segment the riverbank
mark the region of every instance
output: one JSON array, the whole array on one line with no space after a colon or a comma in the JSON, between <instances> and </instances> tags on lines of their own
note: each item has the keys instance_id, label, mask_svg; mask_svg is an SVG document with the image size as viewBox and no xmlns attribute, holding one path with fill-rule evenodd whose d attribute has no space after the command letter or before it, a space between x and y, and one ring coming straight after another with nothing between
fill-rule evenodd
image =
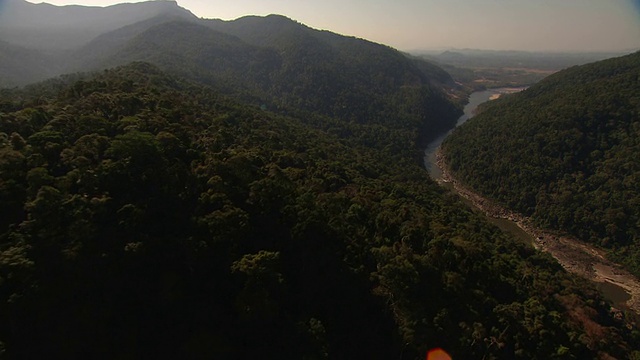
<instances>
[{"instance_id":1,"label":"riverbank","mask_svg":"<svg viewBox=\"0 0 640 360\"><path fill-rule=\"evenodd\" d=\"M630 295L624 305L640 315L640 281L630 273L617 264L606 259L606 255L604 251L570 236L562 235L549 230L540 229L534 226L530 218L516 212L504 208L469 189L452 176L447 166L442 152L439 148L436 154L436 163L442 175L440 181L450 183L458 194L468 200L477 208L490 217L507 219L513 222L534 239L532 244L536 249L550 253L566 270L599 284L610 283L623 289Z\"/></svg>"},{"instance_id":2,"label":"riverbank","mask_svg":"<svg viewBox=\"0 0 640 360\"><path fill-rule=\"evenodd\" d=\"M525 90L528 86L526 87L521 87L505 88L501 88L497 89L498 92L490 97L489 100L494 100L499 98L503 95L506 94L510 94L518 92Z\"/></svg>"}]
</instances>

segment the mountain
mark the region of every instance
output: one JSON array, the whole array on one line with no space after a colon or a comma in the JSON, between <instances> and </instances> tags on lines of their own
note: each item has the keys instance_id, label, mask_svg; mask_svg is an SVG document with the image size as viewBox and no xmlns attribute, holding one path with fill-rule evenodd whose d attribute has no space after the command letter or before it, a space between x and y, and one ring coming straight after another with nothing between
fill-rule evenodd
<instances>
[{"instance_id":1,"label":"mountain","mask_svg":"<svg viewBox=\"0 0 640 360\"><path fill-rule=\"evenodd\" d=\"M196 18L189 11L182 8L174 1L150 1L138 3L119 4L106 7L95 7L74 5L62 6L57 6L45 3L34 4L23 0L4 0L0 5L0 40L31 49L50 50L69 50L85 44L100 34L160 15L170 14L184 18Z\"/></svg>"},{"instance_id":2,"label":"mountain","mask_svg":"<svg viewBox=\"0 0 640 360\"><path fill-rule=\"evenodd\" d=\"M431 73L427 74L411 59L389 47L324 31L314 30L285 17L273 15L265 17L249 17L227 22L215 20L190 21L176 20L159 21L151 20L104 34L74 53L74 66L89 70L125 64L131 61L148 61L167 71L207 84L273 110L284 111L305 111L341 119L348 122L375 124L395 124L399 129L408 123L423 125L419 136L425 139L439 131L452 126L458 111L444 91L455 91L453 81L445 79L442 71L431 80ZM433 72L434 65L424 65L423 68Z\"/></svg>"},{"instance_id":3,"label":"mountain","mask_svg":"<svg viewBox=\"0 0 640 360\"><path fill-rule=\"evenodd\" d=\"M77 60L75 64L71 64L71 68L79 68L87 70L95 70L129 63L133 61L145 61L153 63L167 70L201 82L215 83L228 80L233 82L234 86L241 86L248 81L256 81L257 74L251 72L244 74L252 64L261 66L262 72L268 72L268 58L269 52L247 44L235 37L212 30L196 22L182 21L166 17L157 17L138 23L102 35L76 52L74 56Z\"/></svg>"},{"instance_id":4,"label":"mountain","mask_svg":"<svg viewBox=\"0 0 640 360\"><path fill-rule=\"evenodd\" d=\"M67 75L0 93L0 280L0 353L7 358L321 358L423 358L431 348L444 348L455 358L618 358L639 356L633 322L613 313L597 291L563 271L553 259L504 234L431 180L421 166L421 142L454 124L461 106L454 82L442 69L379 44L310 28L283 16L249 17L228 21L196 19L178 9L103 31L87 42L74 40L74 48L46 50ZM25 46L11 44L9 59L28 58Z\"/></svg>"},{"instance_id":5,"label":"mountain","mask_svg":"<svg viewBox=\"0 0 640 360\"><path fill-rule=\"evenodd\" d=\"M458 178L482 193L534 218L540 226L565 231L582 239L612 250L614 257L640 276L640 188L637 180L640 176L638 157L640 153L640 51L629 55L568 69L551 76L521 93L491 102L482 112L452 134L442 145L447 162Z\"/></svg>"},{"instance_id":6,"label":"mountain","mask_svg":"<svg viewBox=\"0 0 640 360\"><path fill-rule=\"evenodd\" d=\"M34 82L60 74L62 69L57 62L58 57L56 55L15 45L0 40L0 83L7 87L11 87Z\"/></svg>"},{"instance_id":7,"label":"mountain","mask_svg":"<svg viewBox=\"0 0 640 360\"><path fill-rule=\"evenodd\" d=\"M428 80L451 85L452 79L448 74L436 66L418 59L414 59L417 65L424 67L425 71L421 74L416 72L412 65L407 63L404 58L409 55L400 53L384 45L374 43L353 37L339 35L328 31L318 31L280 15L270 15L266 17L249 16L230 21L225 21L214 19L206 20L204 24L212 29L235 36L250 44L257 46L274 48L281 53L292 51L307 51L307 56L319 56L322 61L341 61L340 65L350 68L362 68L372 73L383 73L389 82L402 82L401 77L410 75L399 73L403 70L411 71L414 78L403 80L421 84L427 75ZM313 45L315 53L308 53ZM376 59L375 63L366 60L372 58ZM300 44L308 45L300 48ZM392 69L396 74L391 73Z\"/></svg>"},{"instance_id":8,"label":"mountain","mask_svg":"<svg viewBox=\"0 0 640 360\"><path fill-rule=\"evenodd\" d=\"M41 11L52 11L51 19L42 22L26 21L23 28L11 21L5 26L26 39L31 32L47 37L67 30L94 38L87 42L75 41L75 48L64 50L53 41L46 41L56 48L47 54L39 53L34 59L46 58L50 62L46 72L36 67L18 66L16 61L0 62L0 76L8 79L4 86L19 85L54 74L99 70L136 61L150 62L169 72L215 87L224 92L284 113L305 111L356 123L379 124L395 124L400 130L407 124L422 124L415 141L427 141L437 133L452 126L461 105L451 101L465 97L449 75L436 66L406 55L386 46L325 31L318 31L280 15L261 17L250 16L232 21L197 19L171 2L153 2L121 5L104 8L38 6L16 0L12 0L6 13L28 14L37 20ZM73 17L87 19L62 26L66 13L73 13ZM128 16L119 16L119 11L127 11ZM48 26L54 30L44 31Z\"/></svg>"},{"instance_id":9,"label":"mountain","mask_svg":"<svg viewBox=\"0 0 640 360\"><path fill-rule=\"evenodd\" d=\"M175 1L155 1L121 4L105 7L93 7L73 5L65 6L56 6L45 3L35 4L22 0L1 0L0 5L0 88L20 86L70 72L76 72L84 68L76 65L75 52L98 36L131 25L170 19L185 19L196 20L195 16L188 11L178 6ZM98 58L98 51L94 54L93 59Z\"/></svg>"},{"instance_id":10,"label":"mountain","mask_svg":"<svg viewBox=\"0 0 640 360\"><path fill-rule=\"evenodd\" d=\"M151 64L139 62L79 78L66 77L3 93L0 107L0 296L0 346L6 358L314 358L423 358L429 349L440 347L459 359L503 358L546 359L556 356L581 359L638 356L635 334L609 312L609 307L594 290L566 274L551 258L505 235L433 182L411 155L416 127L400 130L397 124L355 124L326 117L302 118L279 115L222 95L211 88L167 74Z\"/></svg>"}]
</instances>

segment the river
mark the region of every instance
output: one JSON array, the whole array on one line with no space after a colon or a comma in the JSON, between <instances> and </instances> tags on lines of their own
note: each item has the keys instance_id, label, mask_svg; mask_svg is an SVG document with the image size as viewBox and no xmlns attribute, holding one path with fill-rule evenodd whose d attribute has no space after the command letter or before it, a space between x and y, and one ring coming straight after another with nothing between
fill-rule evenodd
<instances>
[{"instance_id":1,"label":"river","mask_svg":"<svg viewBox=\"0 0 640 360\"><path fill-rule=\"evenodd\" d=\"M530 231L525 231L520 223L504 218L493 217L485 214L487 220L502 230L512 235L517 239L529 245L533 245L538 240L531 233L532 229L539 235L544 234L544 242L557 241L561 246L546 245L541 247L541 250L550 252L568 271L584 276L595 282L597 287L601 290L606 298L617 306L625 308L631 308L640 314L640 282L636 278L624 271L616 265L606 261L602 255L579 261L583 251L587 253L597 253L598 250L592 249L587 245L570 239L559 239L552 235L546 234L536 229L529 228ZM470 95L468 104L464 108L464 114L457 120L456 127L461 125L471 118L479 105L487 101L492 100L506 93L511 93L524 90L524 88L500 88L475 92ZM437 163L436 155L440 146L444 140L454 129L452 129L427 145L424 154L424 165L432 178L454 192L458 192L451 183L443 182L443 174ZM576 271L576 267L567 266L567 263L574 263L576 261L581 265L594 270L582 271ZM481 210L472 201L461 195L464 202L472 208ZM576 253L575 248L579 248L579 256L567 256L567 253ZM569 246L574 248L569 251Z\"/></svg>"},{"instance_id":2,"label":"river","mask_svg":"<svg viewBox=\"0 0 640 360\"><path fill-rule=\"evenodd\" d=\"M455 127L460 126L473 116L476 109L480 104L496 98L505 93L511 93L524 90L526 88L498 88L488 90L478 91L471 94L468 102L463 109L463 113L457 121ZM430 175L434 180L442 180L442 173L436 163L436 152L444 140L453 130L452 129L431 142L428 145L425 150L424 164Z\"/></svg>"},{"instance_id":3,"label":"river","mask_svg":"<svg viewBox=\"0 0 640 360\"><path fill-rule=\"evenodd\" d=\"M458 118L455 127L460 126L473 116L475 111L480 104L496 98L505 93L511 93L524 90L526 88L498 88L488 90L478 91L471 94L468 101L463 110L463 114ZM454 130L452 129L428 144L424 153L424 165L433 179L437 181L441 181L443 175L436 162L436 154L444 139ZM499 227L500 229L513 235L518 239L528 244L532 243L534 239L514 222L507 219L488 217L488 221ZM471 202L463 198L467 205L474 207ZM444 184L448 188L452 189L454 187Z\"/></svg>"}]
</instances>

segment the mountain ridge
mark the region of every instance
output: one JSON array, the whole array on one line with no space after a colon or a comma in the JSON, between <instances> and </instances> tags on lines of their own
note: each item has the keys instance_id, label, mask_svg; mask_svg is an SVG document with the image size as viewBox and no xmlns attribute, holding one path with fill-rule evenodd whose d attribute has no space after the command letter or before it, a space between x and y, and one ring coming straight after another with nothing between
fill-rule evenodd
<instances>
[{"instance_id":1,"label":"mountain ridge","mask_svg":"<svg viewBox=\"0 0 640 360\"><path fill-rule=\"evenodd\" d=\"M46 3L33 4L23 0L12 0L3 5L0 15L0 39L18 45L34 49L46 50L59 49L66 50L75 48L84 44L100 34L163 14L170 14L184 18L197 18L192 13L178 5L176 1L170 0L160 0L118 4L105 7L72 5L58 6Z\"/></svg>"},{"instance_id":2,"label":"mountain ridge","mask_svg":"<svg viewBox=\"0 0 640 360\"><path fill-rule=\"evenodd\" d=\"M451 77L434 65L418 63L418 59L407 60L407 56L389 47L364 40L314 29L281 15L272 15L265 17L250 16L230 21L199 19L166 13L100 34L84 45L71 52L57 53L47 57L55 71L39 72L23 79L41 79L54 73L68 73L80 71L92 71L133 61L156 61L165 70L176 71L186 76L223 87L230 91L258 99L272 108L280 108L298 104L311 111L321 110L324 114L363 121L363 114L390 112L385 104L402 102L401 97L408 99L424 97L429 95L408 95L416 89L423 88L428 92L458 93L457 99L464 97ZM205 30L181 37L169 32L167 38L181 39L172 44L147 31L153 26L159 31L170 22L182 21L200 25L237 38L236 48L249 51L243 55L236 52L238 63L200 54L203 49L219 49L221 45L205 39ZM370 101L364 98L356 99L353 94L377 92L368 109L352 109L339 98L350 98L349 103L365 103ZM436 128L450 127L452 120L447 119ZM183 25L182 29L193 29L193 25ZM15 80L8 85L22 85ZM190 48L184 44L199 43ZM171 48L182 48L182 54ZM223 67L215 69L217 63ZM241 63L246 66L239 70Z\"/></svg>"},{"instance_id":3,"label":"mountain ridge","mask_svg":"<svg viewBox=\"0 0 640 360\"><path fill-rule=\"evenodd\" d=\"M158 17L104 34L73 54L75 67L86 71L124 64L131 61L149 61L168 71L199 81L264 105L273 110L289 111L295 109L315 112L349 121L373 123L383 121L399 123L409 121L431 124L432 128L423 132L428 136L439 129L450 127L454 120L450 115L435 116L427 115L426 100L435 101L432 107L436 108L451 101L447 94L456 86L446 73L434 71L427 75L412 59L392 48L363 40L313 29L285 17L272 15L226 22L205 20L192 21L165 17ZM241 26L244 21L252 22L250 29ZM278 29L272 35L269 30L275 24ZM408 106L397 108L403 101L413 105ZM433 70L436 66L428 65L422 68ZM262 38L256 40L256 33Z\"/></svg>"}]
</instances>

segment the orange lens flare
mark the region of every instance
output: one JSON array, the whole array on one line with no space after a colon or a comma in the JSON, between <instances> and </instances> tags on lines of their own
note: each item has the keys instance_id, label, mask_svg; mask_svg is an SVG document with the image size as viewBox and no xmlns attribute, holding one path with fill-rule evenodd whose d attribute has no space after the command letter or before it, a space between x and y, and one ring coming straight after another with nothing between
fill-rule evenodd
<instances>
[{"instance_id":1,"label":"orange lens flare","mask_svg":"<svg viewBox=\"0 0 640 360\"><path fill-rule=\"evenodd\" d=\"M427 355L426 360L452 360L451 356L445 351L439 348L431 350L427 353Z\"/></svg>"}]
</instances>

